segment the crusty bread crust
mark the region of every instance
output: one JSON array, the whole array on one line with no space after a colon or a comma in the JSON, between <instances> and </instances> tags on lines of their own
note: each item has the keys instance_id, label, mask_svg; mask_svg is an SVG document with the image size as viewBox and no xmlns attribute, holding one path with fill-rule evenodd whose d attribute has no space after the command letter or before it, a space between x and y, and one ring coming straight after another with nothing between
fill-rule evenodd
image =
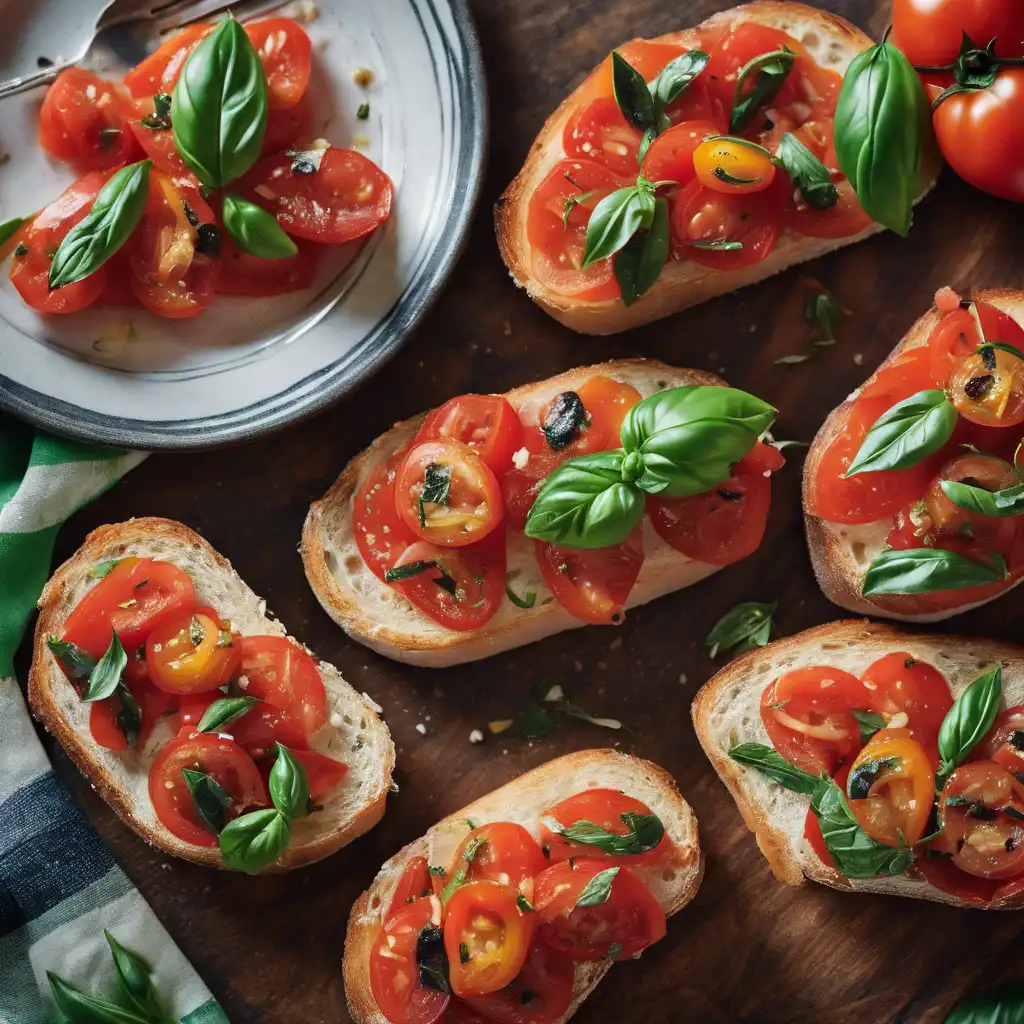
<instances>
[{"instance_id":1,"label":"crusty bread crust","mask_svg":"<svg viewBox=\"0 0 1024 1024\"><path fill-rule=\"evenodd\" d=\"M493 618L480 630L459 632L438 625L417 610L394 588L384 584L366 567L356 545L352 525L353 500L371 470L413 440L426 414L396 424L347 465L338 479L322 498L312 504L303 529L301 552L308 581L323 607L348 635L391 659L435 668L480 659L586 623L572 616L557 602L540 577L532 541L510 530L507 538L508 565L517 592L535 591L537 598L533 608L519 609L506 600ZM645 398L663 388L690 384L723 385L722 379L701 371L676 369L653 359L626 359L580 368L508 392L506 396L515 408L538 408L559 392L577 388L593 374L602 374L633 385ZM647 520L644 529L645 562L626 607L635 607L701 580L721 567L686 559L657 536Z\"/></svg>"},{"instance_id":2,"label":"crusty bread crust","mask_svg":"<svg viewBox=\"0 0 1024 1024\"><path fill-rule=\"evenodd\" d=\"M805 512L806 534L814 571L824 594L835 604L854 613L879 614L898 620L923 623L940 621L962 613L1000 597L1018 584L1018 580L1000 594L979 602L967 602L943 612L923 612L923 595L886 595L867 598L860 595L866 569L881 550L889 530L894 524L894 516L870 524L850 526L826 521ZM803 476L803 503L806 510L816 472L825 453L841 429L842 418L850 405L877 374L906 352L925 345L940 316L934 306L918 320L870 378L829 415L814 439L805 460ZM1024 292L1010 289L996 289L976 293L975 298L996 306L1024 325Z\"/></svg>"},{"instance_id":3,"label":"crusty bread crust","mask_svg":"<svg viewBox=\"0 0 1024 1024\"><path fill-rule=\"evenodd\" d=\"M586 334L605 335L636 327L764 279L792 266L861 240L884 229L876 223L853 237L818 240L783 231L771 255L753 266L725 272L690 261L670 261L653 287L629 308L621 300L583 301L551 292L533 275L527 229L529 200L554 165L563 159L562 133L578 104L578 97L591 81L595 70L548 118L530 149L526 162L495 205L495 223L499 247L513 280L543 309L568 327ZM700 30L710 31L749 21L779 29L799 40L820 65L844 74L854 56L873 44L870 38L839 15L787 0L757 0L714 15L696 27L658 37L650 41L694 48ZM934 185L942 162L937 152L928 152L923 162L918 200Z\"/></svg>"},{"instance_id":4,"label":"crusty bread crust","mask_svg":"<svg viewBox=\"0 0 1024 1024\"><path fill-rule=\"evenodd\" d=\"M671 776L655 764L612 750L584 750L557 758L525 774L443 819L417 840L402 849L384 864L374 881L353 906L348 923L343 961L346 995L355 1024L388 1024L372 996L369 975L370 952L377 940L396 885L411 857L426 856L430 864L447 868L468 831L467 818L477 825L498 821L516 821L537 837L543 810L588 788L617 788L645 803L662 819L673 846L654 867L632 869L661 903L668 917L680 910L695 896L704 871L695 815L678 791ZM612 965L608 962L577 965L572 1006L555 1024L566 1023Z\"/></svg>"},{"instance_id":5,"label":"crusty bread crust","mask_svg":"<svg viewBox=\"0 0 1024 1024\"><path fill-rule=\"evenodd\" d=\"M764 688L779 675L794 668L825 664L859 675L875 660L889 653L905 651L942 671L955 698L993 663L1002 665L1005 702L1008 707L1024 701L1024 648L992 640L953 636L931 636L902 631L889 625L861 620L845 620L813 628L740 656L717 674L700 689L692 705L692 716L699 741L717 773L728 788L778 880L794 885L802 884L805 878L839 889L913 897L962 906L960 899L937 889L919 877L852 880L822 862L802 834L811 798L784 789L754 769L742 766L728 756L729 748L744 741L771 745L760 716L760 701ZM984 905L982 909L1017 909L1024 905L1024 893Z\"/></svg>"},{"instance_id":6,"label":"crusty bread crust","mask_svg":"<svg viewBox=\"0 0 1024 1024\"><path fill-rule=\"evenodd\" d=\"M199 864L224 868L219 847L197 847L173 836L158 820L148 793L148 770L158 750L172 735L169 724L162 721L144 747L117 753L95 743L89 728L89 706L81 701L47 646L47 637L61 635L68 615L95 581L88 578L89 569L103 560L131 555L169 560L190 573L200 598L215 605L243 635L287 635L283 625L266 617L265 604L246 586L228 562L200 536L180 523L158 518L146 518L101 527L90 534L76 553L55 572L41 594L28 689L29 702L34 715L60 743L97 792L141 838L167 853ZM331 722L311 738L311 748L345 762L350 770L319 812L293 822L293 838L284 856L268 871L287 870L322 859L373 827L382 817L394 765L394 746L377 707L367 696L358 694L331 664L321 662L318 666L325 685Z\"/></svg>"}]
</instances>

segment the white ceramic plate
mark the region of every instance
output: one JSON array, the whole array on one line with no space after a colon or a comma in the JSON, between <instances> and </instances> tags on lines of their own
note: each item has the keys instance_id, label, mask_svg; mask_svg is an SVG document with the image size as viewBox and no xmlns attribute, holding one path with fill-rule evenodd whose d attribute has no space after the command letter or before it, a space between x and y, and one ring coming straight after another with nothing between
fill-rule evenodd
<instances>
[{"instance_id":1,"label":"white ceramic plate","mask_svg":"<svg viewBox=\"0 0 1024 1024\"><path fill-rule=\"evenodd\" d=\"M395 351L445 281L463 241L479 189L486 134L486 90L476 33L463 0L316 0L320 17L305 26L314 43L315 131L340 146L357 144L389 174L395 184L395 201L388 224L348 263L344 251L323 265L311 290L266 300L220 296L195 320L165 320L138 309L93 309L63 317L40 317L24 304L9 282L9 264L0 267L0 407L57 433L112 445L151 449L187 449L251 438L315 411L347 392ZM10 158L0 169L0 220L34 211L56 197L75 175L47 158L37 144L37 113L43 89L0 101L0 143ZM355 85L352 75L358 66L371 68L375 76L368 89ZM32 5L38 18L59 18L49 5ZM355 113L362 102L370 102L370 119L359 122ZM0 79L18 71L0 66Z\"/></svg>"}]
</instances>

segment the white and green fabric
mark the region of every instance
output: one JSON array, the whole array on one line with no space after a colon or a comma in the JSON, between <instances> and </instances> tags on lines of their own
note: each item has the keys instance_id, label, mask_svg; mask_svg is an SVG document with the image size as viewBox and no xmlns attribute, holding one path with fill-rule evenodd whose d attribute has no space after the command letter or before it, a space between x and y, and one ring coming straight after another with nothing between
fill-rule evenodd
<instances>
[{"instance_id":1,"label":"white and green fabric","mask_svg":"<svg viewBox=\"0 0 1024 1024\"><path fill-rule=\"evenodd\" d=\"M0 413L0 1023L41 1024L56 1017L45 972L51 971L87 993L112 1000L117 978L103 929L148 962L165 1009L185 1024L227 1024L224 1013L57 780L32 727L25 702L14 675L13 657L49 571L55 537L65 518L96 497L145 458L144 454L107 450L45 436Z\"/></svg>"}]
</instances>

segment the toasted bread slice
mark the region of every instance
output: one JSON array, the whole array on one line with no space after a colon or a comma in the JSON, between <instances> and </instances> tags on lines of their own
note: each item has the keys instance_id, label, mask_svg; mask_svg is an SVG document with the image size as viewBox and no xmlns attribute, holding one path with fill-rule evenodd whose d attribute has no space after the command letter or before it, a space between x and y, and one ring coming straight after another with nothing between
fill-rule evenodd
<instances>
[{"instance_id":1,"label":"toasted bread slice","mask_svg":"<svg viewBox=\"0 0 1024 1024\"><path fill-rule=\"evenodd\" d=\"M1002 596L1022 581L1018 580L1000 594L982 601L965 603L940 612L922 610L923 598L918 595L886 595L867 597L861 595L863 580L869 566L882 550L888 533L895 521L893 516L867 524L843 524L829 522L805 513L807 539L815 574L824 593L834 603L854 613L880 614L890 618L912 622L937 622L967 611ZM806 509L810 485L824 454L840 429L842 413L861 391L857 388L845 402L831 413L816 435L805 461L803 481L804 504ZM939 318L938 310L933 308L915 323L878 369L885 368L907 351L925 345ZM994 305L1024 325L1024 292L1013 290L990 290L976 293L974 298Z\"/></svg>"},{"instance_id":2,"label":"toasted bread slice","mask_svg":"<svg viewBox=\"0 0 1024 1024\"><path fill-rule=\"evenodd\" d=\"M416 609L396 589L381 582L365 564L356 545L352 523L353 500L371 469L411 442L425 418L424 414L396 424L353 460L326 494L312 505L304 526L301 550L307 578L325 610L354 639L395 660L430 667L441 667L487 657L568 629L587 625L564 610L544 583L535 557L534 542L518 532L509 531L507 545L508 571L517 593L536 592L534 607L524 610L505 600L494 617L480 630L459 632L440 626ZM542 408L558 393L577 388L596 373L633 385L644 398L662 389L686 385L724 385L721 379L705 372L673 368L656 360L630 359L583 367L508 392L506 396L516 409ZM648 518L644 527L645 562L626 606L632 608L699 581L721 567L686 558L663 541L652 529Z\"/></svg>"},{"instance_id":3,"label":"toasted bread slice","mask_svg":"<svg viewBox=\"0 0 1024 1024\"><path fill-rule=\"evenodd\" d=\"M90 705L81 701L47 646L47 638L61 635L66 618L95 582L87 573L97 562L129 556L148 557L172 562L191 576L201 601L212 605L244 635L286 636L285 627L266 615L266 603L257 597L224 559L202 537L178 522L157 518L144 518L100 528L91 533L78 551L54 573L41 594L28 691L33 714L60 743L92 785L122 819L146 841L165 852L199 864L223 868L219 847L198 847L176 838L159 822L148 792L148 771L160 747L173 735L170 724L162 720L144 745L122 753L109 750L94 742L89 725ZM356 692L332 665L321 661L318 666L327 694L329 721L310 740L312 749L349 765L344 780L327 798L323 810L294 821L291 844L272 870L289 869L323 859L374 826L383 814L394 763L394 746L377 707L369 698Z\"/></svg>"},{"instance_id":4,"label":"toasted bread slice","mask_svg":"<svg viewBox=\"0 0 1024 1024\"><path fill-rule=\"evenodd\" d=\"M859 241L883 229L875 223L859 234L843 238L808 238L784 230L769 256L755 265L726 272L686 260L670 260L653 287L629 308L621 300L587 301L557 294L544 286L533 274L531 248L526 231L530 198L554 166L565 156L562 141L564 128L577 108L579 95L591 80L589 76L549 117L534 142L524 165L494 206L498 246L513 279L542 308L565 325L585 334L605 335L633 328L769 277L793 265ZM697 30L714 30L749 21L782 30L801 42L819 65L844 75L852 59L874 42L850 22L830 12L787 0L759 0L715 14L696 28L663 35L650 41L693 48L698 44ZM933 187L942 163L937 152L927 153L921 169L919 199Z\"/></svg>"},{"instance_id":5,"label":"toasted bread slice","mask_svg":"<svg viewBox=\"0 0 1024 1024\"><path fill-rule=\"evenodd\" d=\"M615 788L645 803L661 820L672 845L665 861L632 869L661 904L667 917L677 913L695 896L704 871L695 813L678 791L671 776L657 765L613 750L582 750L559 757L525 774L446 817L385 863L370 887L353 905L347 928L343 966L348 1007L356 1024L388 1024L372 996L369 974L370 955L399 879L411 857L426 856L429 864L448 868L468 830L467 818L477 826L502 820L518 823L538 838L541 814L550 807L588 788ZM567 1022L611 966L610 961L577 965L572 1006L555 1024Z\"/></svg>"},{"instance_id":6,"label":"toasted bread slice","mask_svg":"<svg viewBox=\"0 0 1024 1024\"><path fill-rule=\"evenodd\" d=\"M752 768L745 767L728 757L728 749L746 741L771 745L759 711L763 689L783 673L803 667L825 664L860 676L872 662L889 653L905 652L943 672L954 699L987 668L1001 664L1006 706L1024 702L1024 648L986 639L916 634L864 620L842 620L787 637L737 658L702 687L693 702L692 715L699 742L736 802L778 880L799 885L807 878L839 889L907 896L963 906L958 898L934 888L922 878L905 876L852 881L821 861L803 835L811 797L789 791ZM1024 893L985 905L987 909L1007 909L1024 906Z\"/></svg>"}]
</instances>

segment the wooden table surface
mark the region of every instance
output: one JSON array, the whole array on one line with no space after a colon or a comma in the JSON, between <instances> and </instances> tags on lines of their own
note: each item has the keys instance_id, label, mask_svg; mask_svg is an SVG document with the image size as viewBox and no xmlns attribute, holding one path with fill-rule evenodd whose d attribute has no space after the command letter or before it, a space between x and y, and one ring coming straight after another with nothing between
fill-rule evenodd
<instances>
[{"instance_id":1,"label":"wooden table surface","mask_svg":"<svg viewBox=\"0 0 1024 1024\"><path fill-rule=\"evenodd\" d=\"M471 746L469 732L515 713L538 680L557 680L588 711L622 719L621 747L667 767L696 811L707 862L705 880L694 902L670 922L668 937L637 961L617 966L576 1016L580 1024L632 1022L938 1022L963 994L1014 978L1024 917L777 883L695 739L688 712L692 696L715 669L701 643L713 621L740 600L779 600L779 628L784 635L841 617L815 585L804 544L799 501L800 453L776 479L769 533L759 553L694 587L631 613L619 630L588 627L473 665L438 671L408 668L378 657L346 639L321 610L306 583L296 549L308 503L323 492L346 461L393 421L466 391L498 391L581 364L640 354L717 372L782 409L775 436L809 440L828 412L857 386L929 304L937 286L1024 286L1020 209L974 192L948 173L919 209L909 241L888 234L644 329L603 340L576 336L543 314L511 284L494 243L490 210L547 114L614 45L631 36L652 36L682 27L728 5L724 0L574 0L473 0L490 86L492 127L486 183L467 249L443 295L398 356L358 393L315 419L245 446L203 454L155 456L63 529L57 556L68 557L95 525L150 514L180 519L205 534L296 635L382 704L397 747L396 793L379 827L327 861L287 875L252 879L169 860L126 829L49 741L58 771L114 853L235 1022L348 1022L340 965L348 909L385 859L443 815L554 755L613 742L619 736L577 721L541 741L495 736ZM808 273L834 290L853 314L840 327L838 344L802 366L775 366L775 358L802 349L811 336L800 309ZM957 630L1015 639L1016 594L956 621ZM886 25L888 4L880 0L822 0L878 37Z\"/></svg>"}]
</instances>

